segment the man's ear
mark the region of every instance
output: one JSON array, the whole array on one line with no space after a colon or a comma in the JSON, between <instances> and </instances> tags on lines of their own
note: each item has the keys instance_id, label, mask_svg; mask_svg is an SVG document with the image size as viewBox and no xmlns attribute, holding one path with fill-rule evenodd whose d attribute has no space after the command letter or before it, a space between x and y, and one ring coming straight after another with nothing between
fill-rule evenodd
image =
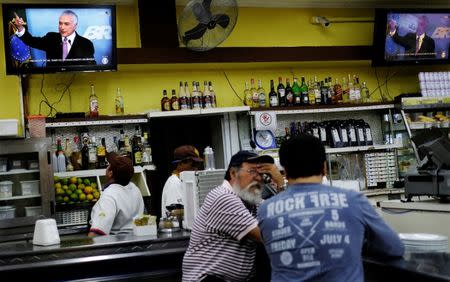
<instances>
[{"instance_id":1,"label":"man's ear","mask_svg":"<svg viewBox=\"0 0 450 282\"><path fill-rule=\"evenodd\" d=\"M237 177L238 170L234 169L236 168L231 168L230 171L230 178L232 179L236 179Z\"/></svg>"}]
</instances>

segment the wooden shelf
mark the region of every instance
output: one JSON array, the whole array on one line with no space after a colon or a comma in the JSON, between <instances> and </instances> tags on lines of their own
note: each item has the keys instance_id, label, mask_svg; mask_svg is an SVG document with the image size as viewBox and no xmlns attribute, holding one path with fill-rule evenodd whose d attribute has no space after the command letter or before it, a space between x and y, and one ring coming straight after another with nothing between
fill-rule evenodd
<instances>
[{"instance_id":1,"label":"wooden shelf","mask_svg":"<svg viewBox=\"0 0 450 282\"><path fill-rule=\"evenodd\" d=\"M10 175L21 174L38 173L41 171L37 169L35 170L16 170L18 171L13 170L5 172L0 172L0 175Z\"/></svg>"},{"instance_id":2,"label":"wooden shelf","mask_svg":"<svg viewBox=\"0 0 450 282\"><path fill-rule=\"evenodd\" d=\"M118 64L163 64L186 63L223 63L256 62L315 61L332 61L355 60L371 60L372 46L307 46L305 47L220 47L204 52L200 52L192 51L186 48L117 48Z\"/></svg>"},{"instance_id":3,"label":"wooden shelf","mask_svg":"<svg viewBox=\"0 0 450 282\"><path fill-rule=\"evenodd\" d=\"M66 172L57 172L53 174L61 178L74 177L72 176L79 177L88 177L105 176L106 174L106 169L94 169L90 170L81 170ZM134 166L134 173L140 173L144 171L145 170L154 170L156 169L154 165L146 165L144 166Z\"/></svg>"},{"instance_id":4,"label":"wooden shelf","mask_svg":"<svg viewBox=\"0 0 450 282\"><path fill-rule=\"evenodd\" d=\"M247 106L238 106L236 107L222 107L206 109L193 109L189 110L169 111L148 111L148 119L154 118L173 117L185 116L206 115L216 115L234 112L248 112L251 108Z\"/></svg>"}]
</instances>

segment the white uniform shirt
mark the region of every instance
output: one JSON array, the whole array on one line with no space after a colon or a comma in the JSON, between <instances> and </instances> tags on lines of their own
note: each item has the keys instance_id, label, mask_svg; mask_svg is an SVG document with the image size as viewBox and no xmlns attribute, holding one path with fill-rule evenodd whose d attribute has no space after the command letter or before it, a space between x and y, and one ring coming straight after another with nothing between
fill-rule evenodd
<instances>
[{"instance_id":1,"label":"white uniform shirt","mask_svg":"<svg viewBox=\"0 0 450 282\"><path fill-rule=\"evenodd\" d=\"M166 206L168 206L172 204L182 204L184 203L183 198L182 182L178 176L174 174L172 174L167 180L163 188L162 198L161 203L161 217L165 217L166 215L166 210L167 212Z\"/></svg>"},{"instance_id":2,"label":"white uniform shirt","mask_svg":"<svg viewBox=\"0 0 450 282\"><path fill-rule=\"evenodd\" d=\"M134 183L131 182L125 186L118 184L111 184L103 191L101 196L98 201L94 206L91 213L91 218L90 222L91 226L91 231L101 234L109 235L107 234L132 233L132 221L134 217L137 217L142 215L144 211L144 204L142 195L139 189Z\"/></svg>"}]
</instances>

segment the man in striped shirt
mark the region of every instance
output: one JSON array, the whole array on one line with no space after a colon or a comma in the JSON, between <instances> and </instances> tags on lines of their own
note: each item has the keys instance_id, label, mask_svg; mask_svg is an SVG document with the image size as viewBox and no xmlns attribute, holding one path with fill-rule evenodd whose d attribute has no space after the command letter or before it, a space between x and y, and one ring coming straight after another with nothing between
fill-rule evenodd
<instances>
[{"instance_id":1,"label":"man in striped shirt","mask_svg":"<svg viewBox=\"0 0 450 282\"><path fill-rule=\"evenodd\" d=\"M257 205L262 201L261 191L264 184L261 174L270 174L280 188L285 183L274 163L274 159L267 155L261 156L249 151L240 151L232 157L223 183L208 193L195 220L188 249L183 259L183 281L249 281L254 275L256 246L256 242L261 242L260 231L255 217Z\"/></svg>"}]
</instances>

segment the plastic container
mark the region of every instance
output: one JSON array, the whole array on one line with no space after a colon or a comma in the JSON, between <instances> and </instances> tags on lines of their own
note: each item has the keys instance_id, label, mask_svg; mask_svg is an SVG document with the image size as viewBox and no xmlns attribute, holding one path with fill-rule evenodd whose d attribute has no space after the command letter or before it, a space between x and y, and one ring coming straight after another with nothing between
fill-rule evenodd
<instances>
[{"instance_id":1,"label":"plastic container","mask_svg":"<svg viewBox=\"0 0 450 282\"><path fill-rule=\"evenodd\" d=\"M25 163L26 161L18 159L11 159L10 162L9 166L10 170L24 169L25 167Z\"/></svg>"},{"instance_id":2,"label":"plastic container","mask_svg":"<svg viewBox=\"0 0 450 282\"><path fill-rule=\"evenodd\" d=\"M59 244L60 242L60 238L57 227L55 219L43 219L41 220L37 220L35 224L35 226L33 238L33 244L38 245L45 245L43 246Z\"/></svg>"},{"instance_id":3,"label":"plastic container","mask_svg":"<svg viewBox=\"0 0 450 282\"><path fill-rule=\"evenodd\" d=\"M0 206L0 221L1 219L5 219L14 218L15 216L15 210L16 210L15 206Z\"/></svg>"},{"instance_id":4,"label":"plastic container","mask_svg":"<svg viewBox=\"0 0 450 282\"><path fill-rule=\"evenodd\" d=\"M25 215L28 216L37 216L41 215L42 211L42 207L40 206L28 206L30 207L25 207Z\"/></svg>"},{"instance_id":5,"label":"plastic container","mask_svg":"<svg viewBox=\"0 0 450 282\"><path fill-rule=\"evenodd\" d=\"M211 147L207 146L204 151L204 169L207 170L214 170L215 168L215 161L213 149Z\"/></svg>"},{"instance_id":6,"label":"plastic container","mask_svg":"<svg viewBox=\"0 0 450 282\"><path fill-rule=\"evenodd\" d=\"M31 180L27 181L20 181L22 193L20 193L24 196L29 195L38 195L39 193L39 184L40 180Z\"/></svg>"},{"instance_id":7,"label":"plastic container","mask_svg":"<svg viewBox=\"0 0 450 282\"><path fill-rule=\"evenodd\" d=\"M27 167L27 169L32 170L40 169L39 168L39 164L38 160L28 160Z\"/></svg>"},{"instance_id":8,"label":"plastic container","mask_svg":"<svg viewBox=\"0 0 450 282\"><path fill-rule=\"evenodd\" d=\"M41 138L45 138L46 136L45 123L45 116L43 115L32 115L27 117L29 125L30 135L32 137Z\"/></svg>"},{"instance_id":9,"label":"plastic container","mask_svg":"<svg viewBox=\"0 0 450 282\"><path fill-rule=\"evenodd\" d=\"M12 188L13 182L9 181L1 181L0 184L0 198L7 198L12 197Z\"/></svg>"},{"instance_id":10,"label":"plastic container","mask_svg":"<svg viewBox=\"0 0 450 282\"><path fill-rule=\"evenodd\" d=\"M0 158L0 172L6 172L7 170L7 159L5 158Z\"/></svg>"}]
</instances>

